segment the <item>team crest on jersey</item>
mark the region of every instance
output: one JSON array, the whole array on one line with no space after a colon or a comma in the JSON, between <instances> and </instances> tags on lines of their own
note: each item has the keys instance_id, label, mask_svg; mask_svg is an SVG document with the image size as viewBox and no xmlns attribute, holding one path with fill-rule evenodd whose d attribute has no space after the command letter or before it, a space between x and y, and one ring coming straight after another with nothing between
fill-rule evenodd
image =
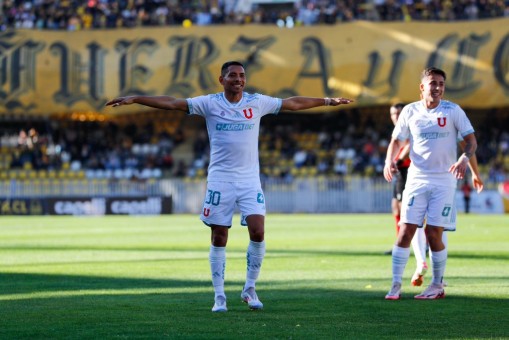
<instances>
[{"instance_id":1,"label":"team crest on jersey","mask_svg":"<svg viewBox=\"0 0 509 340\"><path fill-rule=\"evenodd\" d=\"M446 117L439 117L437 118L438 122L438 125L441 127L445 127L446 125Z\"/></svg>"},{"instance_id":2,"label":"team crest on jersey","mask_svg":"<svg viewBox=\"0 0 509 340\"><path fill-rule=\"evenodd\" d=\"M210 208L204 208L203 210L203 214L206 218L207 217L210 215Z\"/></svg>"},{"instance_id":3,"label":"team crest on jersey","mask_svg":"<svg viewBox=\"0 0 509 340\"><path fill-rule=\"evenodd\" d=\"M250 119L254 116L253 115L252 108L247 108L249 109L243 109L243 113L245 117L245 118Z\"/></svg>"}]
</instances>

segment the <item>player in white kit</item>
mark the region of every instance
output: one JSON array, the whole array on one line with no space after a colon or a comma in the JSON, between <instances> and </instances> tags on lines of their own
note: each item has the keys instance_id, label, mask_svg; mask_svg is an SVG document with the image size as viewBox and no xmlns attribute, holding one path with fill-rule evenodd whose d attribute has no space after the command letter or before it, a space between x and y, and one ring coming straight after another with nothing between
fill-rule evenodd
<instances>
[{"instance_id":1,"label":"player in white kit","mask_svg":"<svg viewBox=\"0 0 509 340\"><path fill-rule=\"evenodd\" d=\"M424 276L428 270L428 266L426 262L427 240L424 232L424 228L419 227L416 232L412 240L412 246L416 261L417 267L410 281L413 286L421 286L424 281ZM472 186L478 194L483 190L484 184L478 168L478 165L475 153L470 159L468 165L471 171L472 181ZM448 245L447 229L443 232L442 237L442 241L446 249ZM459 134L458 141L461 150L463 150L466 143ZM449 229L453 231L457 228L455 225ZM430 250L430 260L432 260L433 252ZM447 285L444 279L443 283L445 287ZM456 211L455 207L452 211Z\"/></svg>"},{"instance_id":2,"label":"player in white kit","mask_svg":"<svg viewBox=\"0 0 509 340\"><path fill-rule=\"evenodd\" d=\"M255 293L255 286L265 254L264 223L266 210L264 197L260 182L258 148L260 120L265 114L277 114L281 111L291 111L308 109L323 106L334 106L351 103L352 100L344 98L321 98L296 96L283 99L255 93L251 94L243 91L246 84L246 74L242 63L231 61L223 64L218 82L223 86L224 92L184 99L167 96L136 96L122 97L111 100L106 105L118 106L136 103L156 108L181 111L205 117L210 143L210 161L208 171L206 192L200 219L211 228L211 245L209 253L209 259L215 295L212 312L226 312L227 308L224 287L224 278L226 262L226 245L236 205L241 213L241 224L247 225L250 241L247 251L247 266L246 281L241 293L241 298L252 309L260 309L264 306Z\"/></svg>"},{"instance_id":3,"label":"player in white kit","mask_svg":"<svg viewBox=\"0 0 509 340\"><path fill-rule=\"evenodd\" d=\"M390 182L397 168L393 160L406 141L410 140L410 158L412 162L409 168L407 180L402 202L401 228L392 252L392 269L393 275L391 291L384 297L389 300L400 300L402 278L410 253L410 244L418 226L426 219L426 234L431 251L432 261L432 281L422 294L416 295L415 299L438 299L444 297L443 279L447 258L447 250L442 240L443 230L455 230L456 218L454 201L457 181L463 178L470 159L475 153L477 146L474 130L464 111L456 104L442 99L445 91L446 73L442 70L431 67L422 71L420 86L421 100L405 106L394 129L387 153L384 176ZM465 140L464 153L457 159L457 140L458 132Z\"/></svg>"}]
</instances>

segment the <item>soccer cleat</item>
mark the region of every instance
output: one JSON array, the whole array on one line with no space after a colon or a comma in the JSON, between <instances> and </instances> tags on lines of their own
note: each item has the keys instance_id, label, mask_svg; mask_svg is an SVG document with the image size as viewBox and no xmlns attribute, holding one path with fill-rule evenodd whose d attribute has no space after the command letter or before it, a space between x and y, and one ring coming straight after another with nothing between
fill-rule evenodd
<instances>
[{"instance_id":1,"label":"soccer cleat","mask_svg":"<svg viewBox=\"0 0 509 340\"><path fill-rule=\"evenodd\" d=\"M411 282L412 286L420 286L423 284L424 280L424 276L427 272L428 270L429 269L425 261L422 266L422 267L416 269L416 270L412 277Z\"/></svg>"},{"instance_id":2,"label":"soccer cleat","mask_svg":"<svg viewBox=\"0 0 509 340\"><path fill-rule=\"evenodd\" d=\"M226 297L220 295L215 298L215 302L213 307L212 308L212 312L227 312L226 299Z\"/></svg>"},{"instance_id":3,"label":"soccer cleat","mask_svg":"<svg viewBox=\"0 0 509 340\"><path fill-rule=\"evenodd\" d=\"M420 294L415 296L415 299L423 300L440 299L444 298L445 296L445 292L442 284L431 284Z\"/></svg>"},{"instance_id":4,"label":"soccer cleat","mask_svg":"<svg viewBox=\"0 0 509 340\"><path fill-rule=\"evenodd\" d=\"M241 293L241 297L242 301L248 304L249 308L254 310L256 309L260 309L264 308L262 303L258 298L256 293L254 287L250 287L246 290L245 290Z\"/></svg>"},{"instance_id":5,"label":"soccer cleat","mask_svg":"<svg viewBox=\"0 0 509 340\"><path fill-rule=\"evenodd\" d=\"M401 283L397 282L396 282L392 285L391 289L385 297L386 300L399 300L401 296Z\"/></svg>"}]
</instances>

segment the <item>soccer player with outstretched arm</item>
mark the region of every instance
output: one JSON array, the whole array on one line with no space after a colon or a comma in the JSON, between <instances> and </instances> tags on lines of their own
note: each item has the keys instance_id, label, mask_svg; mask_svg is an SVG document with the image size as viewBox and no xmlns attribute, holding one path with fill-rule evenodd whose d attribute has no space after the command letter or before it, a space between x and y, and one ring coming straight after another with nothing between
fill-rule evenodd
<instances>
[{"instance_id":1,"label":"soccer player with outstretched arm","mask_svg":"<svg viewBox=\"0 0 509 340\"><path fill-rule=\"evenodd\" d=\"M208 169L206 193L200 218L211 229L211 244L209 252L209 260L215 296L212 312L226 312L227 308L224 281L226 262L226 247L235 207L241 211L241 224L247 225L250 240L247 250L247 270L245 284L241 292L241 298L252 309L260 309L264 307L255 290L255 285L259 275L266 249L264 238L266 209L264 195L261 187L259 169L258 144L260 121L263 116L269 114L277 114L281 111L292 111L309 109L321 106L335 106L352 103L352 100L344 98L321 98L298 96L282 99L261 94L244 92L247 78L244 66L240 62L232 61L223 64L218 82L223 86L223 92L199 96L185 99L168 96L133 96L116 98L106 103L115 107L134 103L162 109L183 111L201 116L205 118L210 141L210 161Z\"/></svg>"}]
</instances>

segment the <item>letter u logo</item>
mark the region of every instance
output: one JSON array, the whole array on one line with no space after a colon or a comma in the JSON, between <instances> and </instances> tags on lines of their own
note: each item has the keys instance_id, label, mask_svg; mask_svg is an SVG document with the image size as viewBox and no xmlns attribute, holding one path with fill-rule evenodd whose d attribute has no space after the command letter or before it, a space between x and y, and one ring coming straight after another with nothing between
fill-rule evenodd
<instances>
[{"instance_id":1,"label":"letter u logo","mask_svg":"<svg viewBox=\"0 0 509 340\"><path fill-rule=\"evenodd\" d=\"M253 116L252 110L250 107L248 110L244 109L243 112L244 116L248 119L251 119ZM249 114L248 112L249 110Z\"/></svg>"},{"instance_id":2,"label":"letter u logo","mask_svg":"<svg viewBox=\"0 0 509 340\"><path fill-rule=\"evenodd\" d=\"M210 213L210 208L204 208L203 211L203 215L206 217L208 217Z\"/></svg>"},{"instance_id":3,"label":"letter u logo","mask_svg":"<svg viewBox=\"0 0 509 340\"><path fill-rule=\"evenodd\" d=\"M440 127L444 127L446 124L446 117L438 117L437 120L438 120L438 124ZM443 123L442 121L443 119Z\"/></svg>"}]
</instances>

